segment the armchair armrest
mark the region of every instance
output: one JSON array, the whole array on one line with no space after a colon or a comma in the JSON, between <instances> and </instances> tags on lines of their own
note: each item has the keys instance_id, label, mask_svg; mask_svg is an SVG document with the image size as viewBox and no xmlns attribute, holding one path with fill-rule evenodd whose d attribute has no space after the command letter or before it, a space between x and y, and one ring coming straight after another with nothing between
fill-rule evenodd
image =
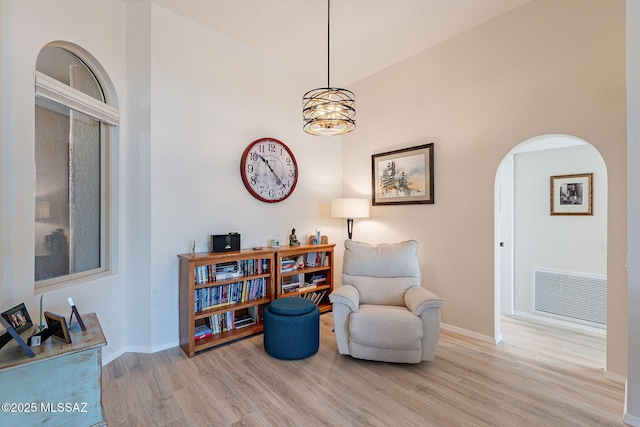
<instances>
[{"instance_id":1,"label":"armchair armrest","mask_svg":"<svg viewBox=\"0 0 640 427\"><path fill-rule=\"evenodd\" d=\"M336 289L331 293L329 297L332 304L339 303L346 305L353 312L357 312L359 305L359 293L356 288L350 285L343 285Z\"/></svg>"},{"instance_id":2,"label":"armchair armrest","mask_svg":"<svg viewBox=\"0 0 640 427\"><path fill-rule=\"evenodd\" d=\"M421 316L422 312L426 309L431 308L440 308L443 304L443 300L432 292L422 287L411 287L405 293L404 298L406 306L417 316Z\"/></svg>"}]
</instances>

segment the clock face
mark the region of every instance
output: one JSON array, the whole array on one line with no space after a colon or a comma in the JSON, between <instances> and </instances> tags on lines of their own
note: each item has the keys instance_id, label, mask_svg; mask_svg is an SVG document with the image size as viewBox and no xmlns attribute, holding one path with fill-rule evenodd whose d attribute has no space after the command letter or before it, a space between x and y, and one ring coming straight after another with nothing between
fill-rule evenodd
<instances>
[{"instance_id":1,"label":"clock face","mask_svg":"<svg viewBox=\"0 0 640 427\"><path fill-rule=\"evenodd\" d=\"M294 155L286 145L280 141L272 138L261 138L248 145L243 154L240 165L240 171L244 185L255 198L264 202L273 203L286 199L293 191L297 183L298 175L297 165Z\"/></svg>"}]
</instances>

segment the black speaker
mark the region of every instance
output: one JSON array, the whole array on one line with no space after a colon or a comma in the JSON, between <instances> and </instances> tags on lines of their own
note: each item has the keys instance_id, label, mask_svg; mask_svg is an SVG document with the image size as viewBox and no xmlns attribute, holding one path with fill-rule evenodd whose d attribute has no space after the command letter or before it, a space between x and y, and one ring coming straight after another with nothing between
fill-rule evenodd
<instances>
[{"instance_id":1,"label":"black speaker","mask_svg":"<svg viewBox=\"0 0 640 427\"><path fill-rule=\"evenodd\" d=\"M225 235L211 235L211 252L219 252L240 251L240 238L241 238L239 233L230 233Z\"/></svg>"}]
</instances>

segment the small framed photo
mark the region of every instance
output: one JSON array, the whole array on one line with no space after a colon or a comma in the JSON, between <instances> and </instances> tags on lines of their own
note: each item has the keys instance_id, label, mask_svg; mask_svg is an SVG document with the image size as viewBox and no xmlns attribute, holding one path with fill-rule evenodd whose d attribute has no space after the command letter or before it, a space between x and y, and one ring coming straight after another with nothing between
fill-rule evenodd
<instances>
[{"instance_id":1,"label":"small framed photo","mask_svg":"<svg viewBox=\"0 0 640 427\"><path fill-rule=\"evenodd\" d=\"M551 215L593 215L593 173L555 176L551 176L550 181L550 211Z\"/></svg>"},{"instance_id":2,"label":"small framed photo","mask_svg":"<svg viewBox=\"0 0 640 427\"><path fill-rule=\"evenodd\" d=\"M2 317L13 327L18 334L20 334L33 326L31 319L24 303L22 303L2 313Z\"/></svg>"},{"instance_id":3,"label":"small framed photo","mask_svg":"<svg viewBox=\"0 0 640 427\"><path fill-rule=\"evenodd\" d=\"M47 327L50 331L52 336L70 345L71 340L68 328L65 317L47 311L43 313L46 320Z\"/></svg>"},{"instance_id":4,"label":"small framed photo","mask_svg":"<svg viewBox=\"0 0 640 427\"><path fill-rule=\"evenodd\" d=\"M372 155L372 205L378 205L434 204L434 147L433 143Z\"/></svg>"}]
</instances>

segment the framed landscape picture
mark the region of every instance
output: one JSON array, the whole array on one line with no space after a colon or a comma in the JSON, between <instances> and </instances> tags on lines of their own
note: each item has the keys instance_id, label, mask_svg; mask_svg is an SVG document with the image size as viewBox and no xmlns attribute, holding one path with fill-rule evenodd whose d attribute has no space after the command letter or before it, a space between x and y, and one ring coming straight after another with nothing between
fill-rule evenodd
<instances>
[{"instance_id":1,"label":"framed landscape picture","mask_svg":"<svg viewBox=\"0 0 640 427\"><path fill-rule=\"evenodd\" d=\"M372 205L378 205L434 204L434 168L433 143L372 155Z\"/></svg>"},{"instance_id":2,"label":"framed landscape picture","mask_svg":"<svg viewBox=\"0 0 640 427\"><path fill-rule=\"evenodd\" d=\"M593 173L555 176L551 176L550 181L550 207L551 215L593 215Z\"/></svg>"}]
</instances>

